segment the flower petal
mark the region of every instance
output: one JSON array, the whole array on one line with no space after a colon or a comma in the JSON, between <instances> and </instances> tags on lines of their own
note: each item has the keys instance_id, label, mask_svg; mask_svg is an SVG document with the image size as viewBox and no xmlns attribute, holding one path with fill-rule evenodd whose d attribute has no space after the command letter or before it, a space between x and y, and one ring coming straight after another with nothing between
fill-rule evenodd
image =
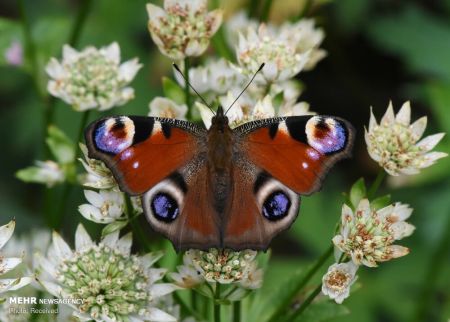
<instances>
[{"instance_id":1,"label":"flower petal","mask_svg":"<svg viewBox=\"0 0 450 322\"><path fill-rule=\"evenodd\" d=\"M394 124L395 120L395 116L393 108L392 101L390 101L388 108L385 113L381 120L380 124L386 126L388 126Z\"/></svg>"},{"instance_id":2,"label":"flower petal","mask_svg":"<svg viewBox=\"0 0 450 322\"><path fill-rule=\"evenodd\" d=\"M431 135L426 137L417 143L416 146L422 149L422 151L429 151L433 149L445 135L445 133L436 133L438 134Z\"/></svg>"},{"instance_id":3,"label":"flower petal","mask_svg":"<svg viewBox=\"0 0 450 322\"><path fill-rule=\"evenodd\" d=\"M91 247L93 244L92 240L86 230L82 224L79 224L76 231L75 236L75 247L76 251L82 251Z\"/></svg>"},{"instance_id":4,"label":"flower petal","mask_svg":"<svg viewBox=\"0 0 450 322\"><path fill-rule=\"evenodd\" d=\"M1 226L0 227L0 249L4 248L3 247L11 237L14 231L15 227L15 220L13 220L8 223L8 224Z\"/></svg>"},{"instance_id":5,"label":"flower petal","mask_svg":"<svg viewBox=\"0 0 450 322\"><path fill-rule=\"evenodd\" d=\"M66 259L70 258L73 254L69 246L68 245L60 235L60 234L55 231L54 231L52 235L52 239L53 243L52 244L54 248L55 252L55 253L58 257L62 259Z\"/></svg>"},{"instance_id":6,"label":"flower petal","mask_svg":"<svg viewBox=\"0 0 450 322\"><path fill-rule=\"evenodd\" d=\"M117 249L121 252L126 255L129 255L131 251L132 241L132 233L130 232L120 238L116 245Z\"/></svg>"},{"instance_id":7,"label":"flower petal","mask_svg":"<svg viewBox=\"0 0 450 322\"><path fill-rule=\"evenodd\" d=\"M138 59L134 57L134 59L129 60L121 64L119 68L119 77L127 82L129 82L134 79L134 78L139 70L143 67L143 65L138 63Z\"/></svg>"},{"instance_id":8,"label":"flower petal","mask_svg":"<svg viewBox=\"0 0 450 322\"><path fill-rule=\"evenodd\" d=\"M410 129L413 136L418 140L423 134L426 128L427 124L427 117L425 116L419 119L412 124L411 123Z\"/></svg>"},{"instance_id":9,"label":"flower petal","mask_svg":"<svg viewBox=\"0 0 450 322\"><path fill-rule=\"evenodd\" d=\"M411 110L410 103L411 102L407 101L402 106L399 112L397 113L396 118L396 122L397 122L406 126L409 126L410 124L411 118L410 120L411 114Z\"/></svg>"}]
</instances>

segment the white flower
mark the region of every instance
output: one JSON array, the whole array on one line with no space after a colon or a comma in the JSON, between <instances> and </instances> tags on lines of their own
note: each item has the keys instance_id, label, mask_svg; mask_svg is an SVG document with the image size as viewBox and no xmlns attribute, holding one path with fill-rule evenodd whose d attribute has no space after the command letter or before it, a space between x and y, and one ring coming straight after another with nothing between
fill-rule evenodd
<instances>
[{"instance_id":1,"label":"white flower","mask_svg":"<svg viewBox=\"0 0 450 322\"><path fill-rule=\"evenodd\" d=\"M292 105L288 103L281 105L280 109L279 110L279 116L292 116L311 115L315 115L316 113L312 111L309 110L309 104L305 102L300 102L293 105Z\"/></svg>"},{"instance_id":2,"label":"white flower","mask_svg":"<svg viewBox=\"0 0 450 322\"><path fill-rule=\"evenodd\" d=\"M25 182L30 182L46 184L48 187L52 187L57 184L64 182L66 177L64 171L59 164L51 160L45 161L35 161L35 165L24 169L19 170L16 175L19 179Z\"/></svg>"},{"instance_id":3,"label":"white flower","mask_svg":"<svg viewBox=\"0 0 450 322\"><path fill-rule=\"evenodd\" d=\"M79 52L68 45L64 45L63 50L63 58L61 62L52 57L45 70L50 77L47 88L51 95L58 97L70 105L77 111L84 111L90 109L98 109L101 111L109 109L115 106L123 105L134 97L134 89L126 86L131 82L142 65L138 63L137 58L130 60L120 64L120 49L118 44L115 42L108 46L98 49L94 47L88 47Z\"/></svg>"},{"instance_id":4,"label":"white flower","mask_svg":"<svg viewBox=\"0 0 450 322\"><path fill-rule=\"evenodd\" d=\"M404 221L409 218L413 210L408 205L397 203L378 210L373 209L367 199L362 199L354 213L351 208L344 204L342 208L341 224L340 233L333 238L333 243L343 252L350 256L355 264L371 267L376 267L378 262L383 262L409 254L409 249L405 247L397 245L392 245L395 241L411 235L416 227Z\"/></svg>"},{"instance_id":5,"label":"white flower","mask_svg":"<svg viewBox=\"0 0 450 322\"><path fill-rule=\"evenodd\" d=\"M319 48L324 38L324 34L323 30L319 28L315 28L315 21L312 19L303 19L295 23L285 23L274 30L279 36L279 37L292 44L295 45L297 52L310 52L307 62L304 69L307 70L314 68L318 61L319 61L326 56L326 51Z\"/></svg>"},{"instance_id":6,"label":"white flower","mask_svg":"<svg viewBox=\"0 0 450 322\"><path fill-rule=\"evenodd\" d=\"M84 300L82 304L69 304L74 310L74 315L82 321L121 321L125 320L136 321L177 321L174 317L155 307L155 300L174 291L177 287L173 284L163 283L156 283L165 275L165 270L151 267L162 255L150 253L141 257L131 254L132 236L128 234L119 239L119 231L108 235L97 245L93 242L82 225L79 225L75 235L75 252L71 249L58 233L53 234L52 245L46 258L41 257L40 259L43 270L48 276L43 276L38 280L52 295L61 298L70 298Z\"/></svg>"},{"instance_id":7,"label":"white flower","mask_svg":"<svg viewBox=\"0 0 450 322\"><path fill-rule=\"evenodd\" d=\"M84 194L89 203L80 205L78 209L81 214L87 219L93 222L107 224L119 220L124 214L125 205L124 200L124 196L122 192L103 190L97 192L85 189Z\"/></svg>"},{"instance_id":8,"label":"white flower","mask_svg":"<svg viewBox=\"0 0 450 322\"><path fill-rule=\"evenodd\" d=\"M348 297L350 293L350 289L351 285L355 282L357 278L356 273L358 266L351 262L346 263L334 264L329 267L327 273L323 276L322 281L322 293L328 296L336 302L336 303L341 304L344 299Z\"/></svg>"},{"instance_id":9,"label":"white flower","mask_svg":"<svg viewBox=\"0 0 450 322\"><path fill-rule=\"evenodd\" d=\"M199 271L195 268L191 254L191 253L186 252L183 257L183 265L177 266L178 272L173 272L168 275L174 280L175 284L181 287L186 288L193 288L200 284L204 283L205 280Z\"/></svg>"},{"instance_id":10,"label":"white flower","mask_svg":"<svg viewBox=\"0 0 450 322\"><path fill-rule=\"evenodd\" d=\"M178 267L179 273L171 276L180 284L186 287L193 287L200 283L200 277L209 283L216 283L224 284L237 283L244 288L254 289L262 286L262 271L258 270L256 266L256 258L257 252L252 250L246 250L238 252L225 249L226 250L211 249L207 251L194 250L192 249L185 252L184 266ZM194 270L198 273L195 275Z\"/></svg>"},{"instance_id":11,"label":"white flower","mask_svg":"<svg viewBox=\"0 0 450 322\"><path fill-rule=\"evenodd\" d=\"M23 258L21 257L4 257L2 254L2 249L9 240L14 232L15 226L15 221L13 220L7 224L0 227L0 276L12 270L22 262ZM21 278L0 279L0 294L1 294L7 291L16 290L30 283L32 278L26 277Z\"/></svg>"},{"instance_id":12,"label":"white flower","mask_svg":"<svg viewBox=\"0 0 450 322\"><path fill-rule=\"evenodd\" d=\"M184 120L186 116L187 111L187 107L184 103L180 105L171 100L167 98L161 97L155 97L149 104L149 116L153 116L165 118L171 118Z\"/></svg>"},{"instance_id":13,"label":"white flower","mask_svg":"<svg viewBox=\"0 0 450 322\"><path fill-rule=\"evenodd\" d=\"M243 9L233 15L226 21L225 28L227 41L230 46L235 46L239 38L239 34L245 32L248 28L257 29L258 27L258 21L254 19L249 18L247 13Z\"/></svg>"},{"instance_id":14,"label":"white flower","mask_svg":"<svg viewBox=\"0 0 450 322\"><path fill-rule=\"evenodd\" d=\"M110 170L106 166L103 162L98 160L89 158L87 149L85 145L80 143L80 149L82 150L85 160L81 159L77 159L81 162L87 173L80 176L79 180L84 186L97 189L110 189L119 190L117 183L114 178Z\"/></svg>"},{"instance_id":15,"label":"white flower","mask_svg":"<svg viewBox=\"0 0 450 322\"><path fill-rule=\"evenodd\" d=\"M271 83L284 81L296 75L308 65L312 65L319 59L317 54L315 54L318 43L310 40L303 42L301 37L306 37L306 33L302 24L298 23L296 24L286 24L279 28L274 27L261 24L257 31L253 28L249 28L245 36L241 33L239 37L239 44L237 48L237 56L238 62L244 73L251 74L258 70L261 64L266 63L261 73L262 77L256 77L257 81L263 79L265 83Z\"/></svg>"},{"instance_id":16,"label":"white flower","mask_svg":"<svg viewBox=\"0 0 450 322\"><path fill-rule=\"evenodd\" d=\"M22 45L19 41L15 40L10 45L6 50L4 54L5 59L8 64L15 66L19 66L23 64L23 50Z\"/></svg>"},{"instance_id":17,"label":"white flower","mask_svg":"<svg viewBox=\"0 0 450 322\"><path fill-rule=\"evenodd\" d=\"M164 0L164 9L149 3L147 5L147 10L149 17L148 28L153 40L164 55L176 60L180 60L190 56L199 56L207 49L210 39L218 29L222 21L222 14L221 10L207 11L207 0Z\"/></svg>"},{"instance_id":18,"label":"white flower","mask_svg":"<svg viewBox=\"0 0 450 322\"><path fill-rule=\"evenodd\" d=\"M430 152L439 142L445 134L441 133L428 136L419 141L425 130L427 122L427 117L422 117L410 125L410 116L411 112L410 103L406 102L395 116L391 102L379 125L372 112L370 117L369 128L365 130L365 139L367 146L368 152L372 158L392 176L402 175L411 175L419 173L420 169L428 167L434 164L436 160L447 156L447 153L439 152Z\"/></svg>"},{"instance_id":19,"label":"white flower","mask_svg":"<svg viewBox=\"0 0 450 322\"><path fill-rule=\"evenodd\" d=\"M245 85L245 79L242 74L233 66L229 62L222 58L215 60L209 60L202 66L189 69L189 79L192 86L200 93L212 92L213 96L225 94L229 91L235 88L242 89ZM175 72L175 77L179 84L183 87L185 86L184 78L177 72Z\"/></svg>"}]
</instances>

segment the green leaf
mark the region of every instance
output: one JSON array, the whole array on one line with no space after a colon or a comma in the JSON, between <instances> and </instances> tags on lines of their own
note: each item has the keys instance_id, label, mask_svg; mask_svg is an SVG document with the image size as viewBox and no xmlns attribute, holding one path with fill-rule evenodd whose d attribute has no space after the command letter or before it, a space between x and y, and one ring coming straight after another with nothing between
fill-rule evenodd
<instances>
[{"instance_id":1,"label":"green leaf","mask_svg":"<svg viewBox=\"0 0 450 322\"><path fill-rule=\"evenodd\" d=\"M102 229L102 234L101 232L102 237L105 237L107 235L122 229L123 228L128 224L128 221L124 220L119 220L121 221L116 221L109 224Z\"/></svg>"},{"instance_id":2,"label":"green leaf","mask_svg":"<svg viewBox=\"0 0 450 322\"><path fill-rule=\"evenodd\" d=\"M15 43L19 44L22 48L22 58L24 53L23 46L23 38L22 29L19 23L15 21L3 18L0 18L0 65L10 65L6 58L6 53Z\"/></svg>"},{"instance_id":3,"label":"green leaf","mask_svg":"<svg viewBox=\"0 0 450 322\"><path fill-rule=\"evenodd\" d=\"M389 194L377 198L370 202L373 209L378 210L383 208L391 204L391 195Z\"/></svg>"},{"instance_id":4,"label":"green leaf","mask_svg":"<svg viewBox=\"0 0 450 322\"><path fill-rule=\"evenodd\" d=\"M261 311L251 315L259 322L277 321L278 317L287 309L297 295L300 287L302 286L305 275L308 270L297 270L287 279L278 285L278 287L272 290L271 294L269 296L265 297L264 301Z\"/></svg>"},{"instance_id":5,"label":"green leaf","mask_svg":"<svg viewBox=\"0 0 450 322\"><path fill-rule=\"evenodd\" d=\"M169 78L165 77L162 78L163 87L164 96L171 99L178 104L184 104L185 102L185 96L184 91L176 82Z\"/></svg>"},{"instance_id":6,"label":"green leaf","mask_svg":"<svg viewBox=\"0 0 450 322\"><path fill-rule=\"evenodd\" d=\"M27 183L34 183L45 184L50 187L57 183L60 183L65 179L58 176L56 178L52 171L43 167L35 166L31 166L20 170L15 173L15 176L20 180ZM59 166L55 163L55 167Z\"/></svg>"},{"instance_id":7,"label":"green leaf","mask_svg":"<svg viewBox=\"0 0 450 322\"><path fill-rule=\"evenodd\" d=\"M450 25L444 20L438 20L436 15L433 15L413 4L409 3L405 9L395 14L378 18L372 18L369 27L368 34L379 48L392 54L399 56L409 69L414 72L432 76L436 76L442 79L450 80Z\"/></svg>"},{"instance_id":8,"label":"green leaf","mask_svg":"<svg viewBox=\"0 0 450 322\"><path fill-rule=\"evenodd\" d=\"M367 195L366 190L366 188L364 178L359 178L353 185L350 192L350 201L353 208L354 209L356 209L361 199L362 199Z\"/></svg>"},{"instance_id":9,"label":"green leaf","mask_svg":"<svg viewBox=\"0 0 450 322\"><path fill-rule=\"evenodd\" d=\"M292 322L320 322L329 320L333 318L340 317L349 314L350 312L347 307L341 304L337 304L333 302L327 301L323 301L321 302L313 303L303 312L304 313Z\"/></svg>"},{"instance_id":10,"label":"green leaf","mask_svg":"<svg viewBox=\"0 0 450 322\"><path fill-rule=\"evenodd\" d=\"M48 137L46 138L46 142L49 147L52 154L56 159L59 163L63 164L72 163L75 158L75 146L73 142L59 129L55 126L51 125L48 129Z\"/></svg>"}]
</instances>

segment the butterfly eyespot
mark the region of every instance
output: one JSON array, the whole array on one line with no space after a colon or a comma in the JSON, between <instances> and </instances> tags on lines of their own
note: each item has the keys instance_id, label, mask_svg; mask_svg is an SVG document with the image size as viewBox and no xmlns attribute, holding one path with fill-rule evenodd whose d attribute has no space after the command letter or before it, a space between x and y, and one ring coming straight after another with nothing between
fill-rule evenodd
<instances>
[{"instance_id":1,"label":"butterfly eyespot","mask_svg":"<svg viewBox=\"0 0 450 322\"><path fill-rule=\"evenodd\" d=\"M152 211L155 217L159 220L166 222L171 222L176 219L179 213L179 207L177 201L173 197L166 193L160 192L152 198L151 205Z\"/></svg>"},{"instance_id":2,"label":"butterfly eyespot","mask_svg":"<svg viewBox=\"0 0 450 322\"><path fill-rule=\"evenodd\" d=\"M348 141L348 132L344 123L334 118L328 117L314 116L306 123L306 132L308 144L316 150L325 154L330 154L338 152L344 149Z\"/></svg>"},{"instance_id":3,"label":"butterfly eyespot","mask_svg":"<svg viewBox=\"0 0 450 322\"><path fill-rule=\"evenodd\" d=\"M115 118L110 118L100 123L97 127L94 132L94 141L97 148L104 152L115 154L117 154L121 152L132 145L135 132L135 127L133 122L130 118L126 117L117 117Z\"/></svg>"},{"instance_id":4,"label":"butterfly eyespot","mask_svg":"<svg viewBox=\"0 0 450 322\"><path fill-rule=\"evenodd\" d=\"M262 207L262 212L264 216L268 219L273 221L282 219L289 213L290 205L291 207L291 202L288 196L284 192L280 191L275 191L268 196L265 200Z\"/></svg>"}]
</instances>

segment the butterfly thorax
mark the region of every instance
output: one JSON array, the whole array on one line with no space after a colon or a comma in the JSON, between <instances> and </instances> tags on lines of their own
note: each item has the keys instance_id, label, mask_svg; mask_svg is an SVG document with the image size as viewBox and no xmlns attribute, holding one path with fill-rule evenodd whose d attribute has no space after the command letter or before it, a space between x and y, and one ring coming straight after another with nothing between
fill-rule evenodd
<instances>
[{"instance_id":1,"label":"butterfly thorax","mask_svg":"<svg viewBox=\"0 0 450 322\"><path fill-rule=\"evenodd\" d=\"M208 131L207 140L207 162L209 186L212 191L210 191L213 197L214 208L220 213L223 212L231 187L231 179L233 148L233 133L228 123L228 118L223 114L223 110L219 109L217 114L213 117L211 126Z\"/></svg>"}]
</instances>

